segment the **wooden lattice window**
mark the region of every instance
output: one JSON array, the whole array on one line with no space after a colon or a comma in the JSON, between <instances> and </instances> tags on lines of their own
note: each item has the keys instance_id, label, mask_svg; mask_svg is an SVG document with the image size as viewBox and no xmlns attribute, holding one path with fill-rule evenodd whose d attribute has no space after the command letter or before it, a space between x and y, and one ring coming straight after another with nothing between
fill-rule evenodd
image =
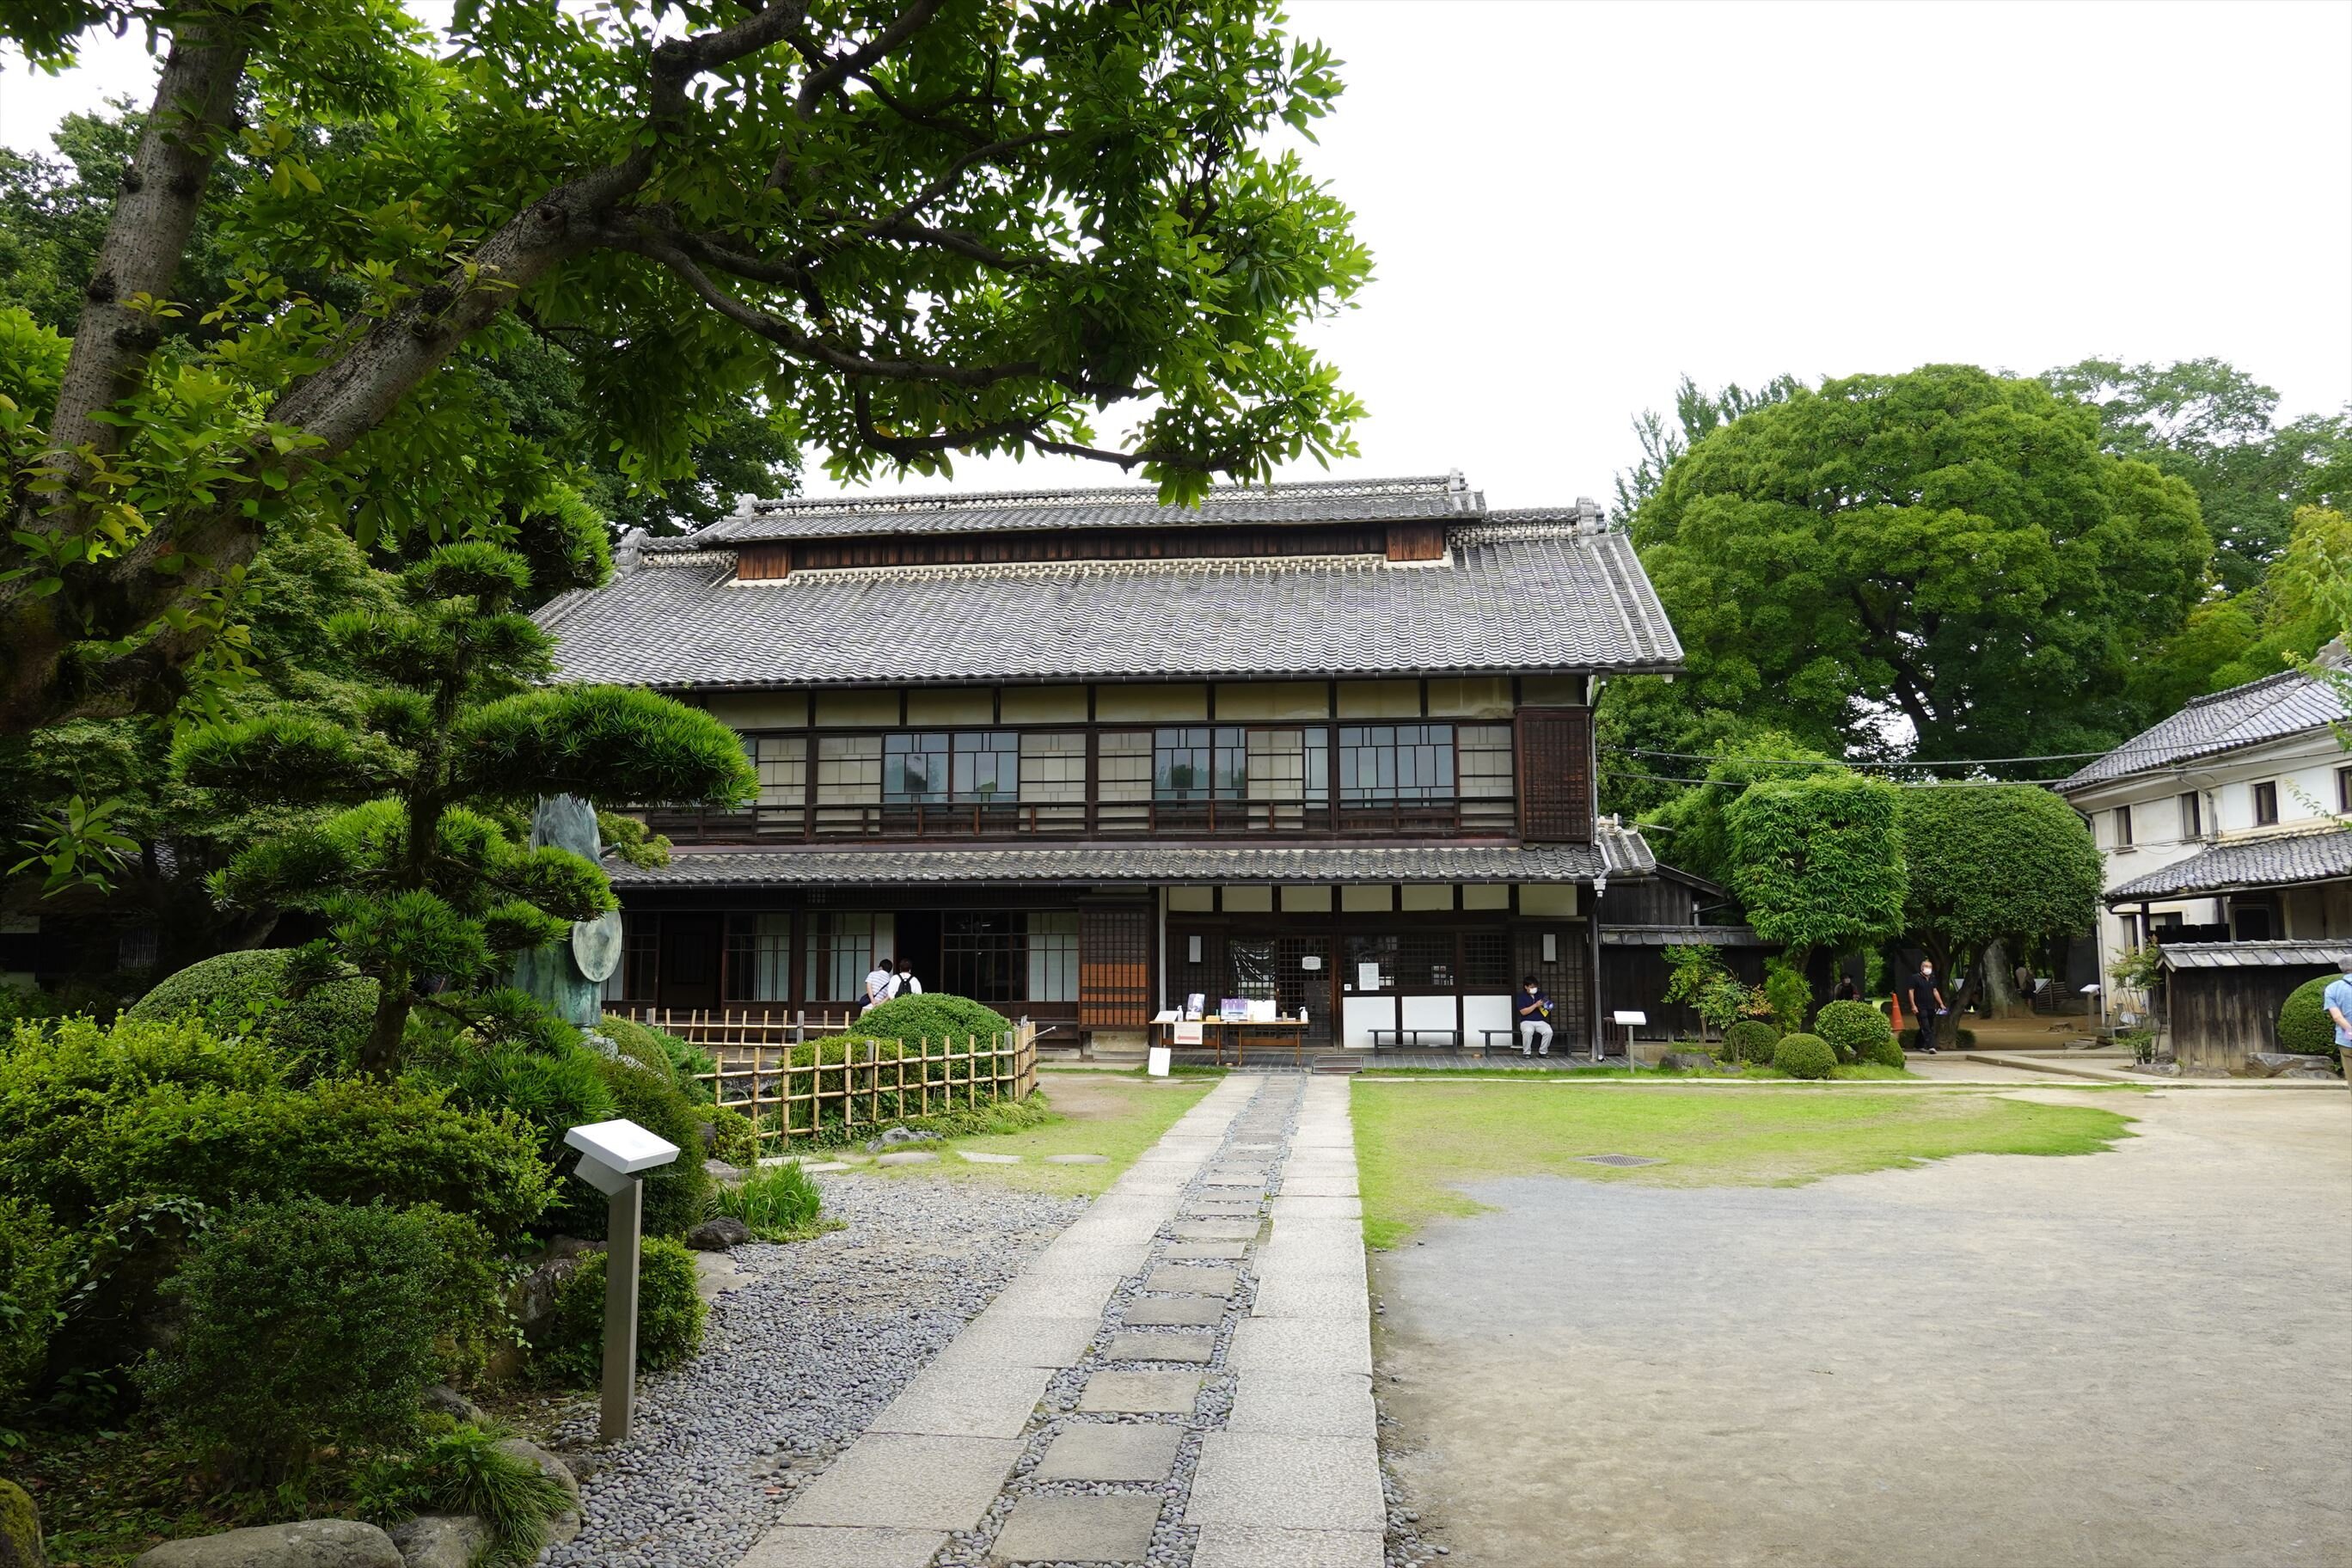
<instances>
[{"instance_id":1,"label":"wooden lattice window","mask_svg":"<svg viewBox=\"0 0 2352 1568\"><path fill-rule=\"evenodd\" d=\"M1081 910L1079 939L1079 1023L1082 1027L1143 1027L1150 1020L1150 909L1139 906L1091 906Z\"/></svg>"},{"instance_id":2,"label":"wooden lattice window","mask_svg":"<svg viewBox=\"0 0 2352 1568\"><path fill-rule=\"evenodd\" d=\"M1591 710L1580 708L1521 708L1517 715L1522 837L1530 842L1592 842L1594 805L1591 773Z\"/></svg>"}]
</instances>

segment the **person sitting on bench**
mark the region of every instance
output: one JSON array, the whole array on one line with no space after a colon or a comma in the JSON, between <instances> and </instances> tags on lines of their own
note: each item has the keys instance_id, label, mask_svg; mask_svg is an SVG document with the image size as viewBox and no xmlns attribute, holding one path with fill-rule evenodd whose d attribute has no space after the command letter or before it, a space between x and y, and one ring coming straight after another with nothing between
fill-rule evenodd
<instances>
[{"instance_id":1,"label":"person sitting on bench","mask_svg":"<svg viewBox=\"0 0 2352 1568\"><path fill-rule=\"evenodd\" d=\"M1521 1055L1532 1054L1548 1056L1554 1031L1549 1020L1552 1005L1535 975L1529 974L1524 977L1522 992L1516 997Z\"/></svg>"}]
</instances>

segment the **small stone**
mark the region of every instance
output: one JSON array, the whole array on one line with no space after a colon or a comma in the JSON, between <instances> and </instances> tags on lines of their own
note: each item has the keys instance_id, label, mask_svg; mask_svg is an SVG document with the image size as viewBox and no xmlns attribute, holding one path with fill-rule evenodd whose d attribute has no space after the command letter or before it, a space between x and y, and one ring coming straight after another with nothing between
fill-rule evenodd
<instances>
[{"instance_id":1,"label":"small stone","mask_svg":"<svg viewBox=\"0 0 2352 1568\"><path fill-rule=\"evenodd\" d=\"M446 1384L436 1384L425 1389L419 1398L420 1408L427 1413L444 1415L460 1424L480 1425L488 1419L484 1411L470 1399ZM0 1565L5 1565L5 1558L0 1558Z\"/></svg>"},{"instance_id":2,"label":"small stone","mask_svg":"<svg viewBox=\"0 0 2352 1568\"><path fill-rule=\"evenodd\" d=\"M373 1525L348 1520L323 1519L230 1531L165 1542L133 1559L133 1568L405 1568L402 1554L383 1531Z\"/></svg>"},{"instance_id":3,"label":"small stone","mask_svg":"<svg viewBox=\"0 0 2352 1568\"><path fill-rule=\"evenodd\" d=\"M753 1234L746 1222L730 1215L719 1215L704 1221L686 1233L682 1239L688 1247L706 1252L723 1252L753 1240Z\"/></svg>"},{"instance_id":4,"label":"small stone","mask_svg":"<svg viewBox=\"0 0 2352 1568\"><path fill-rule=\"evenodd\" d=\"M488 1522L473 1515L423 1515L394 1527L388 1533L406 1568L467 1568L490 1547L492 1537Z\"/></svg>"},{"instance_id":5,"label":"small stone","mask_svg":"<svg viewBox=\"0 0 2352 1568\"><path fill-rule=\"evenodd\" d=\"M1011 1164L1022 1163L1022 1155L967 1151L958 1151L960 1158L969 1163L993 1164Z\"/></svg>"},{"instance_id":6,"label":"small stone","mask_svg":"<svg viewBox=\"0 0 2352 1568\"><path fill-rule=\"evenodd\" d=\"M729 1184L739 1184L746 1179L747 1173L740 1168L716 1159L707 1159L704 1163L705 1173L712 1181Z\"/></svg>"},{"instance_id":7,"label":"small stone","mask_svg":"<svg viewBox=\"0 0 2352 1568\"><path fill-rule=\"evenodd\" d=\"M939 1157L935 1152L925 1151L904 1151L879 1155L876 1162L878 1166L898 1166L931 1163L936 1163Z\"/></svg>"}]
</instances>

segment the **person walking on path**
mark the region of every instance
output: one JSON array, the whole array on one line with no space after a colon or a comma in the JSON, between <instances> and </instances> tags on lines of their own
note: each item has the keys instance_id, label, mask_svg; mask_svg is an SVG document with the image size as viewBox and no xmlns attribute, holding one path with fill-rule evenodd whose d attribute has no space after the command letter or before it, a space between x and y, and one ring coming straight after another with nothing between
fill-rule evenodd
<instances>
[{"instance_id":1,"label":"person walking on path","mask_svg":"<svg viewBox=\"0 0 2352 1568\"><path fill-rule=\"evenodd\" d=\"M2334 1026L2335 1038L2348 1080L2352 1080L2352 956L2339 960L2340 976L2323 990L2322 1005Z\"/></svg>"},{"instance_id":2,"label":"person walking on path","mask_svg":"<svg viewBox=\"0 0 2352 1568\"><path fill-rule=\"evenodd\" d=\"M1936 1039L1938 1016L1946 1011L1946 1004L1937 983L1933 961L1923 958L1918 972L1905 984L1906 998L1916 1020L1919 1048L1926 1054L1939 1054Z\"/></svg>"},{"instance_id":3,"label":"person walking on path","mask_svg":"<svg viewBox=\"0 0 2352 1568\"><path fill-rule=\"evenodd\" d=\"M1516 1000L1522 1057L1531 1055L1531 1047L1540 1047L1532 1053L1548 1057L1554 1032L1549 1018L1552 1005L1534 974L1524 977L1522 990Z\"/></svg>"}]
</instances>

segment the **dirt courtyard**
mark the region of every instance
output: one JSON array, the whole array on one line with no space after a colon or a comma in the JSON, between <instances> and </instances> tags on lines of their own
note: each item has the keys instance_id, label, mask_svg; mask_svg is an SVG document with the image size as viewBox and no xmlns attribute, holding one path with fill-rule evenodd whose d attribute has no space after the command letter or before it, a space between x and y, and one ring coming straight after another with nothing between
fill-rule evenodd
<instances>
[{"instance_id":1,"label":"dirt courtyard","mask_svg":"<svg viewBox=\"0 0 2352 1568\"><path fill-rule=\"evenodd\" d=\"M2352 1551L2352 1094L2206 1090L2126 1096L2032 1089L2025 1096L2125 1110L2138 1132L2108 1153L2065 1158L1969 1155L1926 1168L1832 1178L1807 1187L1667 1189L1526 1176L1469 1188L1500 1212L1439 1222L1375 1262L1383 1441L1428 1538L1473 1568L1603 1563L1616 1568L2336 1568Z\"/></svg>"}]
</instances>

